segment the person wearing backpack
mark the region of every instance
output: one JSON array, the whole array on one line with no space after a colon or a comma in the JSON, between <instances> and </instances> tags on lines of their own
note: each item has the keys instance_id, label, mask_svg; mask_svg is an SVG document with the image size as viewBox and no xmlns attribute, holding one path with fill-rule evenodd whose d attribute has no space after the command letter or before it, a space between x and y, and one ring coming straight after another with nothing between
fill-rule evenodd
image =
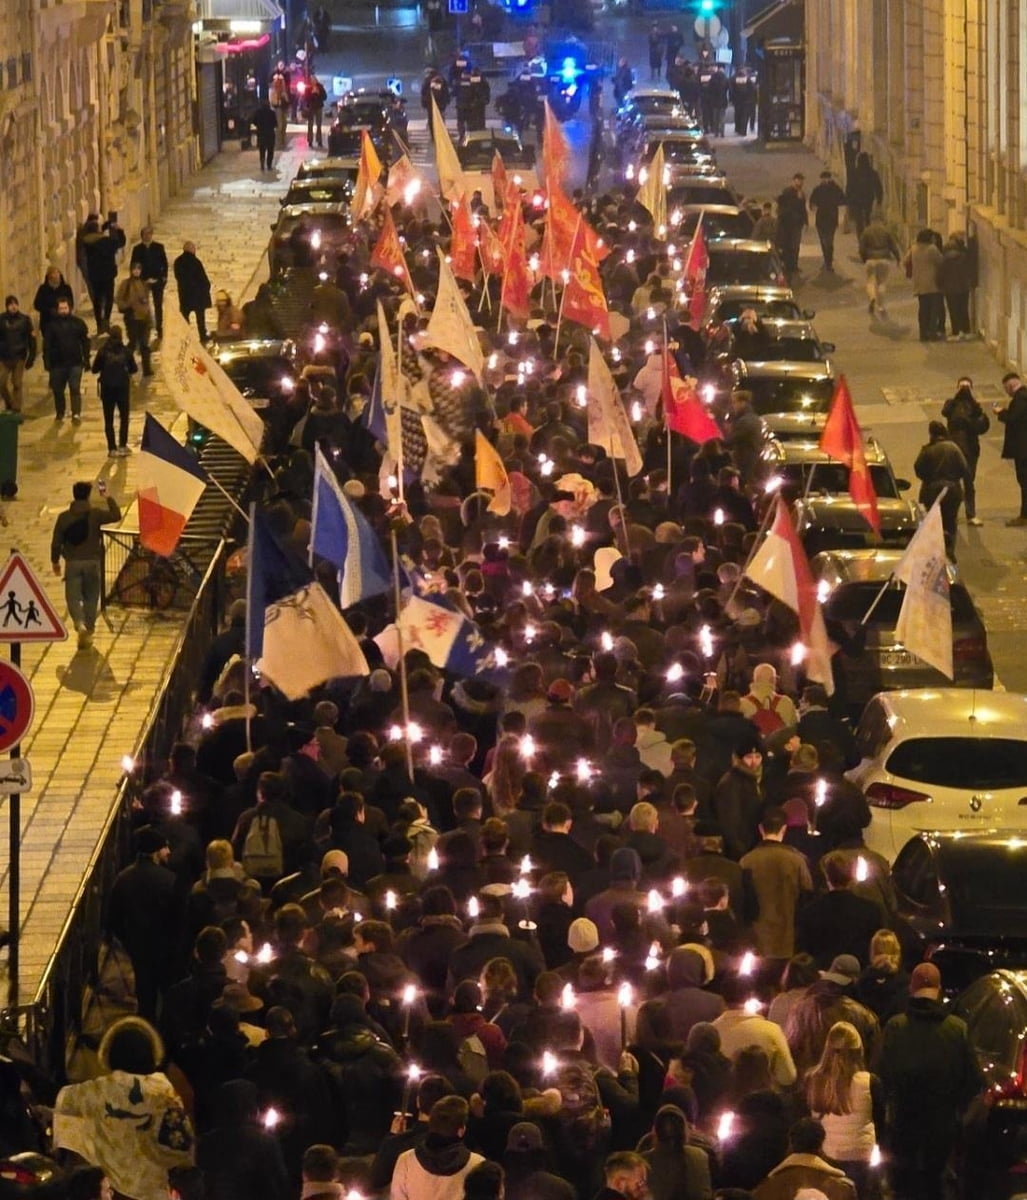
<instances>
[{"instance_id":1,"label":"person wearing backpack","mask_svg":"<svg viewBox=\"0 0 1027 1200\"><path fill-rule=\"evenodd\" d=\"M231 840L234 852L247 876L257 880L266 888L286 874L299 869L302 862L302 851L308 837L307 822L289 803L287 782L279 772L261 772L257 784L257 804L241 813Z\"/></svg>"},{"instance_id":2,"label":"person wearing backpack","mask_svg":"<svg viewBox=\"0 0 1027 1200\"><path fill-rule=\"evenodd\" d=\"M87 649L92 643L99 604L103 550L101 538L101 526L121 521L121 510L114 498L106 495L106 485L102 480L97 488L107 507L91 505L92 484L87 481L79 481L73 484L73 500L67 509L58 516L51 539L51 563L54 574L59 577L64 563L65 596L69 614L77 632L79 649Z\"/></svg>"},{"instance_id":3,"label":"person wearing backpack","mask_svg":"<svg viewBox=\"0 0 1027 1200\"><path fill-rule=\"evenodd\" d=\"M99 388L104 417L104 423L109 458L128 456L129 400L131 377L138 370L132 351L123 343L121 326L111 325L107 339L94 356L91 368L93 374L99 376ZM119 416L118 440L115 442L114 421L115 411Z\"/></svg>"},{"instance_id":4,"label":"person wearing backpack","mask_svg":"<svg viewBox=\"0 0 1027 1200\"><path fill-rule=\"evenodd\" d=\"M129 276L119 284L115 298L118 308L125 320L129 350L133 352L138 349L142 363L142 372L145 377L152 376L150 335L153 324L150 284L142 276L142 262L136 261L131 267Z\"/></svg>"},{"instance_id":5,"label":"person wearing backpack","mask_svg":"<svg viewBox=\"0 0 1027 1200\"><path fill-rule=\"evenodd\" d=\"M798 719L794 703L786 694L777 691L777 671L771 663L760 663L754 668L749 692L742 698L741 705L743 715L752 721L764 738L786 727L797 726Z\"/></svg>"}]
</instances>

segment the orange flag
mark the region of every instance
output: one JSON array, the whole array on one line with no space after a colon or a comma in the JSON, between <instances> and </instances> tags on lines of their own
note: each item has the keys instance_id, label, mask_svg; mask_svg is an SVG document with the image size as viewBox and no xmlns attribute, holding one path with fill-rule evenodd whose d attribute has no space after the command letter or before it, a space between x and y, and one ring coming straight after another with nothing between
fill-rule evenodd
<instances>
[{"instance_id":1,"label":"orange flag","mask_svg":"<svg viewBox=\"0 0 1027 1200\"><path fill-rule=\"evenodd\" d=\"M354 221L359 221L373 212L383 192L378 182L382 172L382 164L366 129L361 131L361 147L358 171L351 208L351 213Z\"/></svg>"},{"instance_id":2,"label":"orange flag","mask_svg":"<svg viewBox=\"0 0 1027 1200\"><path fill-rule=\"evenodd\" d=\"M484 269L489 274L498 274L503 270L504 262L504 254L501 240L496 231L486 220L482 219L479 226L479 243L481 251Z\"/></svg>"},{"instance_id":3,"label":"orange flag","mask_svg":"<svg viewBox=\"0 0 1027 1200\"><path fill-rule=\"evenodd\" d=\"M669 428L700 444L712 439L722 437L722 432L710 413L703 404L694 386L695 380L684 381L669 349L664 349L663 357L662 401L666 423Z\"/></svg>"},{"instance_id":4,"label":"orange flag","mask_svg":"<svg viewBox=\"0 0 1027 1200\"><path fill-rule=\"evenodd\" d=\"M384 218L380 235L369 260L371 266L382 269L400 281L412 296L416 295L398 233L390 209L384 208Z\"/></svg>"},{"instance_id":5,"label":"orange flag","mask_svg":"<svg viewBox=\"0 0 1027 1200\"><path fill-rule=\"evenodd\" d=\"M451 204L452 234L450 245L451 265L455 276L473 283L477 272L477 235L469 203L466 198L462 197Z\"/></svg>"},{"instance_id":6,"label":"orange flag","mask_svg":"<svg viewBox=\"0 0 1027 1200\"><path fill-rule=\"evenodd\" d=\"M526 319L530 312L530 291L532 286L527 260L522 206L519 201L508 198L507 208L504 212L504 219L508 208L513 214L506 240L501 242L505 267L501 292L501 306L513 316Z\"/></svg>"},{"instance_id":7,"label":"orange flag","mask_svg":"<svg viewBox=\"0 0 1027 1200\"><path fill-rule=\"evenodd\" d=\"M575 241L584 225L581 215L559 185L555 184L549 188L549 199L544 236L540 257L540 270L543 275L554 280L559 280L563 271L569 269Z\"/></svg>"},{"instance_id":8,"label":"orange flag","mask_svg":"<svg viewBox=\"0 0 1027 1200\"><path fill-rule=\"evenodd\" d=\"M546 99L544 103L545 116L543 134L542 162L546 189L551 193L565 178L570 160L570 148L565 134Z\"/></svg>"},{"instance_id":9,"label":"orange flag","mask_svg":"<svg viewBox=\"0 0 1027 1200\"><path fill-rule=\"evenodd\" d=\"M855 416L852 400L845 377L840 375L835 390L830 411L821 436L819 450L849 467L849 493L854 504L874 531L880 536L880 522L876 492L866 460L862 431Z\"/></svg>"}]
</instances>

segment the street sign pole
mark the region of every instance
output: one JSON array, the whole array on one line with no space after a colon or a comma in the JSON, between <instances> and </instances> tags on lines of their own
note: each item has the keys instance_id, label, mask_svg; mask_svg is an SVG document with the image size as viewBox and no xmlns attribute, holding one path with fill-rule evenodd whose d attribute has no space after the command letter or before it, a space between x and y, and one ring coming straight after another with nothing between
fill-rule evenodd
<instances>
[{"instance_id":1,"label":"street sign pole","mask_svg":"<svg viewBox=\"0 0 1027 1200\"><path fill-rule=\"evenodd\" d=\"M9 860L8 883L9 892L8 1003L11 1008L17 1007L19 994L20 939L21 793L16 791L8 794L9 820ZM21 670L21 642L11 642L11 662L14 667ZM10 758L15 759L20 757L20 742L10 750Z\"/></svg>"}]
</instances>

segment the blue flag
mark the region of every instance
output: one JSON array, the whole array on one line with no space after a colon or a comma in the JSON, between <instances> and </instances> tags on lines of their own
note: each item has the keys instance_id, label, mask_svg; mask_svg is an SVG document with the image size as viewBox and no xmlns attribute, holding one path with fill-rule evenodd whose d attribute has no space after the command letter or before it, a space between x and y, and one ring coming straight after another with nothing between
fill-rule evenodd
<instances>
[{"instance_id":1,"label":"blue flag","mask_svg":"<svg viewBox=\"0 0 1027 1200\"><path fill-rule=\"evenodd\" d=\"M363 599L387 592L392 585L392 574L380 542L368 521L344 493L320 449L316 447L311 540L311 562L315 553L339 568L340 604L344 610Z\"/></svg>"},{"instance_id":2,"label":"blue flag","mask_svg":"<svg viewBox=\"0 0 1027 1200\"><path fill-rule=\"evenodd\" d=\"M386 421L382 392L382 369L379 361L374 377L371 396L361 416L368 431L380 444L386 445L388 440Z\"/></svg>"},{"instance_id":3,"label":"blue flag","mask_svg":"<svg viewBox=\"0 0 1027 1200\"><path fill-rule=\"evenodd\" d=\"M305 588L311 581L311 572L296 556L279 542L271 529L266 516L251 504L247 566L247 610L246 653L251 663L256 663L263 654L265 618L267 607Z\"/></svg>"}]
</instances>

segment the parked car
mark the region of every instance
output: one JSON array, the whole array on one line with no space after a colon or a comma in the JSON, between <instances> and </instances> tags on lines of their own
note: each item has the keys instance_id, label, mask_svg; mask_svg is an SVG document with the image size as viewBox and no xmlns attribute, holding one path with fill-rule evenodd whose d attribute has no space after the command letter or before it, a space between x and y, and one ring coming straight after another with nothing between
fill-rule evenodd
<instances>
[{"instance_id":1,"label":"parked car","mask_svg":"<svg viewBox=\"0 0 1027 1200\"><path fill-rule=\"evenodd\" d=\"M964 1149L957 1169L960 1200L976 1200L985 1196L990 1200L1023 1200L1027 1170L1027 1010L1027 971L998 969L973 982L953 1005L953 1012L967 1022L968 1031L985 1083L985 1090L972 1107L963 1132Z\"/></svg>"},{"instance_id":2,"label":"parked car","mask_svg":"<svg viewBox=\"0 0 1027 1200\"><path fill-rule=\"evenodd\" d=\"M739 317L742 311L751 308L761 317L813 320L815 311L800 308L791 289L784 285L718 285L709 288L707 294L707 321L714 325Z\"/></svg>"},{"instance_id":3,"label":"parked car","mask_svg":"<svg viewBox=\"0 0 1027 1200\"><path fill-rule=\"evenodd\" d=\"M667 190L667 206L670 225L678 224L685 209L695 205L737 205L740 199L727 179L721 176L697 178L676 183Z\"/></svg>"},{"instance_id":4,"label":"parked car","mask_svg":"<svg viewBox=\"0 0 1027 1200\"><path fill-rule=\"evenodd\" d=\"M272 279L289 267L315 267L322 264L333 270L339 254L349 243L351 236L349 203L311 203L281 208L277 222L270 227L272 234L268 249L270 275Z\"/></svg>"},{"instance_id":5,"label":"parked car","mask_svg":"<svg viewBox=\"0 0 1027 1200\"><path fill-rule=\"evenodd\" d=\"M355 182L359 169L359 157L338 157L331 156L320 159L308 160L301 163L292 183L325 179L343 179Z\"/></svg>"},{"instance_id":6,"label":"parked car","mask_svg":"<svg viewBox=\"0 0 1027 1200\"><path fill-rule=\"evenodd\" d=\"M701 215L704 237L722 238L751 239L754 221L748 210L739 206L726 204L708 205L699 205L676 206L674 214L679 219L675 222L679 236L693 237ZM795 316L799 312L796 306Z\"/></svg>"},{"instance_id":7,"label":"parked car","mask_svg":"<svg viewBox=\"0 0 1027 1200\"><path fill-rule=\"evenodd\" d=\"M787 283L783 267L776 252L769 243L750 240L718 238L707 241L707 248L709 263L706 274L707 285L712 287L720 284L783 285Z\"/></svg>"},{"instance_id":8,"label":"parked car","mask_svg":"<svg viewBox=\"0 0 1027 1200\"><path fill-rule=\"evenodd\" d=\"M716 168L716 158L708 139L699 131L674 132L666 130L649 132L641 143L635 162L629 162L625 170L625 178L629 181L636 180L641 186L648 178L650 165L659 147L663 146L664 160L664 171L663 182L665 186L699 177L719 176L723 174Z\"/></svg>"},{"instance_id":9,"label":"parked car","mask_svg":"<svg viewBox=\"0 0 1027 1200\"><path fill-rule=\"evenodd\" d=\"M891 861L910 837L922 830L976 832L998 829L1027 832L1027 695L984 690L989 684L980 687L925 687L877 694L867 703L855 733L862 762L847 775L864 790L873 818L866 832L867 844Z\"/></svg>"},{"instance_id":10,"label":"parked car","mask_svg":"<svg viewBox=\"0 0 1027 1200\"><path fill-rule=\"evenodd\" d=\"M301 206L313 204L349 204L352 200L355 178L355 173L352 179L339 176L331 176L322 178L294 179L279 203L283 206Z\"/></svg>"},{"instance_id":11,"label":"parked car","mask_svg":"<svg viewBox=\"0 0 1027 1200\"><path fill-rule=\"evenodd\" d=\"M727 356L762 362L779 361L821 363L833 375L829 356L836 349L833 343L821 341L810 321L803 319L789 319L769 316L759 317L758 349L754 350L751 344L743 345L737 333L740 315L725 322L724 336L719 341L719 351Z\"/></svg>"},{"instance_id":12,"label":"parked car","mask_svg":"<svg viewBox=\"0 0 1027 1200\"><path fill-rule=\"evenodd\" d=\"M896 901L895 929L911 962L929 957L940 969L946 992L958 994L978 978L999 967L1027 967L1027 892L1022 886L1027 840L1023 835L997 830L972 834L927 832L915 835L901 849L891 869Z\"/></svg>"},{"instance_id":13,"label":"parked car","mask_svg":"<svg viewBox=\"0 0 1027 1200\"><path fill-rule=\"evenodd\" d=\"M702 384L703 399L714 406L721 417L728 413L730 392L743 388L751 393L754 411L760 416L769 435L777 436L779 429L794 430L796 416L807 418L828 413L835 389L835 380L823 364L800 362L750 362L734 359L717 365L708 373Z\"/></svg>"},{"instance_id":14,"label":"parked car","mask_svg":"<svg viewBox=\"0 0 1027 1200\"><path fill-rule=\"evenodd\" d=\"M640 115L658 114L669 117L685 116L687 110L682 105L680 94L675 90L664 85L639 85L629 91L623 102L617 109L614 116L615 127L619 136L625 132Z\"/></svg>"},{"instance_id":15,"label":"parked car","mask_svg":"<svg viewBox=\"0 0 1027 1200\"><path fill-rule=\"evenodd\" d=\"M896 629L906 585L889 579L903 552L899 548L824 551L814 556L811 565L819 585L824 614L839 648L833 659L837 697L857 716L870 698L880 691L937 686L992 688L995 677L984 623L963 583L950 579L950 605L953 627L953 682L908 650L897 638Z\"/></svg>"}]
</instances>

